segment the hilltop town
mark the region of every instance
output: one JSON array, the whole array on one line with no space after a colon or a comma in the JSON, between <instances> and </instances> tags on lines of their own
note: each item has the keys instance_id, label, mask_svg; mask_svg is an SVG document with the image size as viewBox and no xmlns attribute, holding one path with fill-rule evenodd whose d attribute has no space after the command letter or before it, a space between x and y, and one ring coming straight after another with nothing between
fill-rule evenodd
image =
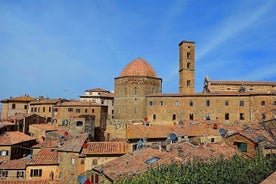
<instances>
[{"instance_id":1,"label":"hilltop town","mask_svg":"<svg viewBox=\"0 0 276 184\"><path fill-rule=\"evenodd\" d=\"M87 89L80 95L78 100L71 100L63 98L54 99L42 96L34 97L30 94L25 94L1 100L2 106L0 128L0 183L17 184L27 182L32 184L87 183L112 183L127 175L132 176L163 164L169 164L173 162L183 162L196 158L206 160L223 156L227 159L235 155L240 155L246 158L252 158L257 155L271 156L276 154L276 82L270 81L239 81L211 80L207 75L200 93L195 93L195 41L180 41L179 46L179 67L177 71L179 75L179 93L162 93L162 78L156 74L149 62L139 57L128 63L114 79L114 91L98 88Z\"/></svg>"}]
</instances>

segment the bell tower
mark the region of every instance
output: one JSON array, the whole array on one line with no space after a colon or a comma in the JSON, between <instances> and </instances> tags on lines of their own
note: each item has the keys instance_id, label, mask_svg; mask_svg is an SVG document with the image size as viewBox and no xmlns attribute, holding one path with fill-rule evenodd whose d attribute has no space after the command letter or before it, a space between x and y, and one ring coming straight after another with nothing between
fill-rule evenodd
<instances>
[{"instance_id":1,"label":"bell tower","mask_svg":"<svg viewBox=\"0 0 276 184\"><path fill-rule=\"evenodd\" d=\"M195 77L194 75L195 71L195 42L191 41L181 41L179 44L179 93L182 94L189 94L194 93Z\"/></svg>"}]
</instances>

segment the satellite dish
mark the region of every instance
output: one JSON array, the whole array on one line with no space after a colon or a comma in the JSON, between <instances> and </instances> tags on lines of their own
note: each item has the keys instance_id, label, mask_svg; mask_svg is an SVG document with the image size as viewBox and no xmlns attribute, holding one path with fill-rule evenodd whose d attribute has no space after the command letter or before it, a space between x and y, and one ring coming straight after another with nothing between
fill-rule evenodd
<instances>
[{"instance_id":1,"label":"satellite dish","mask_svg":"<svg viewBox=\"0 0 276 184\"><path fill-rule=\"evenodd\" d=\"M172 141L176 140L177 137L176 134L172 133L170 134L169 135L169 136Z\"/></svg>"},{"instance_id":2,"label":"satellite dish","mask_svg":"<svg viewBox=\"0 0 276 184\"><path fill-rule=\"evenodd\" d=\"M219 131L220 135L223 136L226 134L226 130L222 128L220 128Z\"/></svg>"}]
</instances>

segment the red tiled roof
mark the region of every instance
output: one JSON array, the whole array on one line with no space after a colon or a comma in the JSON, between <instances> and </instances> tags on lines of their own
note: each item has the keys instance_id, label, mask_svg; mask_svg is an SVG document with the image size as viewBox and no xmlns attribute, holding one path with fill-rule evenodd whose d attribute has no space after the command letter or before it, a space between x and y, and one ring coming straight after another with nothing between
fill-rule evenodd
<instances>
[{"instance_id":1,"label":"red tiled roof","mask_svg":"<svg viewBox=\"0 0 276 184\"><path fill-rule=\"evenodd\" d=\"M37 98L39 99L33 100L34 101L30 102L30 105L43 104L55 104L61 101L61 99L41 99Z\"/></svg>"},{"instance_id":2,"label":"red tiled roof","mask_svg":"<svg viewBox=\"0 0 276 184\"><path fill-rule=\"evenodd\" d=\"M218 158L223 155L224 159L228 159L234 156L235 155L242 155L242 153L237 150L233 147L224 143L208 144L206 145L202 144L198 146L196 146L190 143L179 143L177 144L172 144L171 149L172 153L173 153L181 158L185 160L192 160L195 158L201 159L206 161L214 158ZM180 155L180 151L181 153L182 151L181 156Z\"/></svg>"},{"instance_id":3,"label":"red tiled roof","mask_svg":"<svg viewBox=\"0 0 276 184\"><path fill-rule=\"evenodd\" d=\"M43 148L36 154L38 155L33 155L33 156L30 161L26 164L29 165L57 165L58 163L58 153L56 149L47 148Z\"/></svg>"},{"instance_id":4,"label":"red tiled roof","mask_svg":"<svg viewBox=\"0 0 276 184\"><path fill-rule=\"evenodd\" d=\"M154 70L150 64L141 58L137 58L127 65L122 72L121 71L120 77L131 76L144 76L153 77L157 77L157 76Z\"/></svg>"},{"instance_id":5,"label":"red tiled roof","mask_svg":"<svg viewBox=\"0 0 276 184\"><path fill-rule=\"evenodd\" d=\"M63 145L58 149L59 151L72 152L77 152L77 153L81 151L82 148L85 141L87 140L88 136L86 133L84 134L71 135L67 136L67 137L66 141L65 139Z\"/></svg>"},{"instance_id":6,"label":"red tiled roof","mask_svg":"<svg viewBox=\"0 0 276 184\"><path fill-rule=\"evenodd\" d=\"M55 106L58 107L68 107L73 106L84 107L88 107L101 106L105 106L107 105L99 104L94 102L78 101L71 101L69 102L65 102Z\"/></svg>"},{"instance_id":7,"label":"red tiled roof","mask_svg":"<svg viewBox=\"0 0 276 184\"><path fill-rule=\"evenodd\" d=\"M54 125L50 123L42 123L40 124L34 124L30 125L30 126L43 130L57 130L57 127Z\"/></svg>"},{"instance_id":8,"label":"red tiled roof","mask_svg":"<svg viewBox=\"0 0 276 184\"><path fill-rule=\"evenodd\" d=\"M95 154L126 154L127 150L126 149L126 143L124 142L89 142L88 144L87 142L87 147L83 149L83 154L90 154L88 155Z\"/></svg>"},{"instance_id":9,"label":"red tiled roof","mask_svg":"<svg viewBox=\"0 0 276 184\"><path fill-rule=\"evenodd\" d=\"M28 96L21 96L17 97L12 97L14 98L10 97L12 98L2 100L1 102L29 102L33 100L35 100L35 98Z\"/></svg>"},{"instance_id":10,"label":"red tiled roof","mask_svg":"<svg viewBox=\"0 0 276 184\"><path fill-rule=\"evenodd\" d=\"M26 165L29 160L26 158L20 158L22 159L9 160L5 161L0 165L0 169L3 170L24 170L26 167Z\"/></svg>"},{"instance_id":11,"label":"red tiled roof","mask_svg":"<svg viewBox=\"0 0 276 184\"><path fill-rule=\"evenodd\" d=\"M0 123L0 128L4 127L5 126L11 126L15 125L15 124L8 121L3 121L1 122Z\"/></svg>"},{"instance_id":12,"label":"red tiled roof","mask_svg":"<svg viewBox=\"0 0 276 184\"><path fill-rule=\"evenodd\" d=\"M276 82L262 81L232 81L228 80L230 81L224 80L210 80L208 81L212 84L218 84L222 85L220 84L235 85L267 85L271 86L272 85L276 85Z\"/></svg>"},{"instance_id":13,"label":"red tiled roof","mask_svg":"<svg viewBox=\"0 0 276 184\"><path fill-rule=\"evenodd\" d=\"M30 136L18 131L13 131L11 132L6 132L2 134L0 134L0 145L11 145L19 143L28 141L35 140L34 138L30 137Z\"/></svg>"},{"instance_id":14,"label":"red tiled roof","mask_svg":"<svg viewBox=\"0 0 276 184\"><path fill-rule=\"evenodd\" d=\"M101 88L94 88L92 89L87 89L86 92L105 92L109 93L109 91Z\"/></svg>"},{"instance_id":15,"label":"red tiled roof","mask_svg":"<svg viewBox=\"0 0 276 184\"><path fill-rule=\"evenodd\" d=\"M146 149L140 150L139 152L132 154L127 154L113 160L97 167L93 170L95 170L99 172L101 169L105 175L113 181L114 181L118 180L121 176L128 175L138 174L144 172L149 168L153 168L158 166L159 165L168 164L174 161L183 161L170 153L157 150L149 148ZM147 164L144 162L154 157L160 158L157 161L151 164Z\"/></svg>"}]
</instances>

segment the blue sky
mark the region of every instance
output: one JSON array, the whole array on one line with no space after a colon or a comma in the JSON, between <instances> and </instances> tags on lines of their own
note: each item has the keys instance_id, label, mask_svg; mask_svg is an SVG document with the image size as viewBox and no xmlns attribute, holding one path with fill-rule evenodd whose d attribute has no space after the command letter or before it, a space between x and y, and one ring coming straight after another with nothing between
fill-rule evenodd
<instances>
[{"instance_id":1,"label":"blue sky","mask_svg":"<svg viewBox=\"0 0 276 184\"><path fill-rule=\"evenodd\" d=\"M1 84L0 99L27 94L35 97L40 95L55 98L61 97L79 99L79 95L84 94L85 90L98 87L110 90L114 90L114 78L119 76L126 65L137 57L141 57L152 65L158 76L163 79L163 93L178 93L178 44L183 40L196 41L196 91L201 93L203 86L203 80L207 74L211 80L261 80L276 81L276 1L272 0L222 0L170 0L166 1L154 0L55 0L0 0L0 72Z\"/></svg>"}]
</instances>

